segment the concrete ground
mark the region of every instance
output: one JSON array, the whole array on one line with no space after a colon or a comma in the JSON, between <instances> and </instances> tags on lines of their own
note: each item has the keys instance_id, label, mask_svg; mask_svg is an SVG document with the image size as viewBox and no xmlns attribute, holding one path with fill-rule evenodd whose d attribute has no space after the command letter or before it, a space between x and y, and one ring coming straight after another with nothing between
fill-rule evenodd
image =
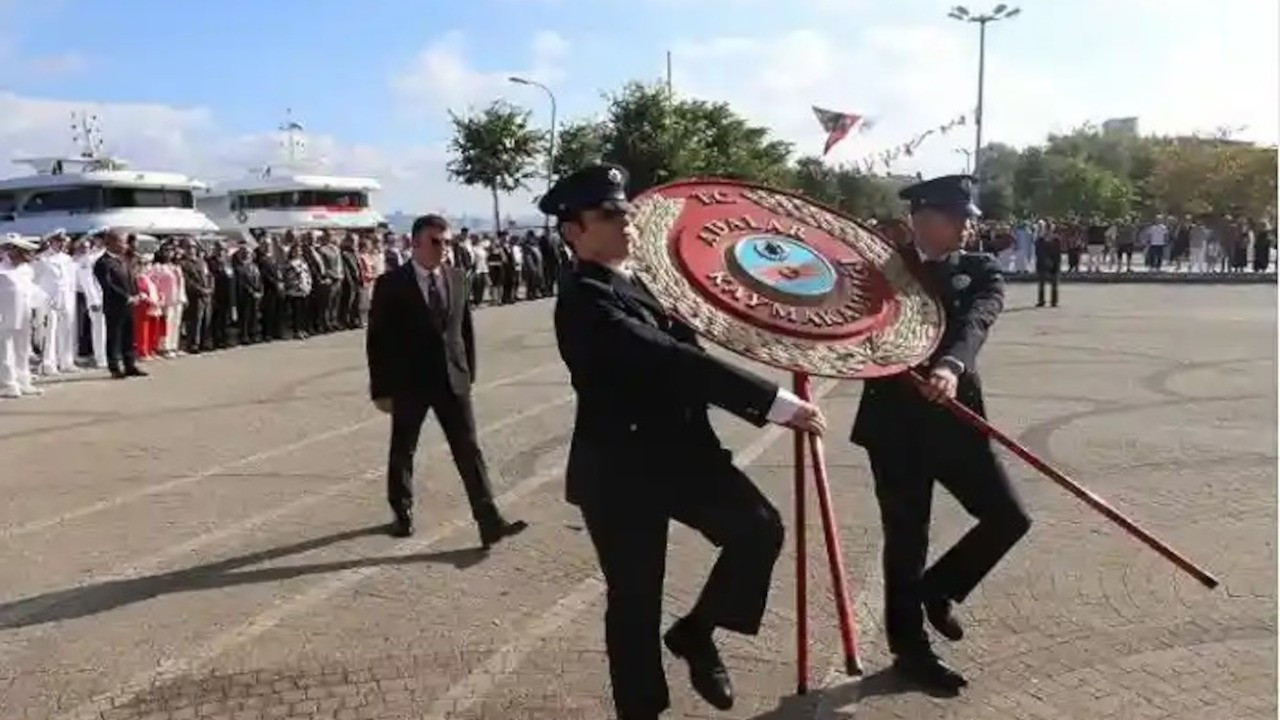
<instances>
[{"instance_id":1,"label":"concrete ground","mask_svg":"<svg viewBox=\"0 0 1280 720\"><path fill-rule=\"evenodd\" d=\"M533 523L525 535L483 557L438 427L429 426L418 458L419 533L407 541L386 538L382 472L389 423L368 404L360 334L349 333L152 364L150 379L118 381L79 378L50 385L46 397L0 404L0 717L5 720L343 718L610 718L602 638L602 587L579 516L560 498L574 405L550 330L549 301L482 310L477 412L485 451L506 513ZM732 713L715 713L692 694L683 667L669 663L675 717L1018 718L1262 719L1276 714L1276 287L1072 286L1059 310L1030 309L1033 288L1018 285L982 361L996 424L1222 578L1217 592L1204 589L1012 456L1007 461L1037 521L1031 533L964 608L967 639L940 649L973 683L958 700L934 700L893 681L880 630L879 527L864 453L845 442L860 384L816 382L834 428L826 451L868 676L853 683L838 673L839 645L816 509L809 522L814 691L801 700L785 698L795 690L792 550L779 565L765 629L757 639L720 635L740 698ZM790 436L718 417L723 436L768 495L790 518L792 469ZM690 605L713 556L703 539L680 527L672 535L667 590L671 617ZM967 519L945 492L938 495L934 528L938 546L957 537Z\"/></svg>"}]
</instances>

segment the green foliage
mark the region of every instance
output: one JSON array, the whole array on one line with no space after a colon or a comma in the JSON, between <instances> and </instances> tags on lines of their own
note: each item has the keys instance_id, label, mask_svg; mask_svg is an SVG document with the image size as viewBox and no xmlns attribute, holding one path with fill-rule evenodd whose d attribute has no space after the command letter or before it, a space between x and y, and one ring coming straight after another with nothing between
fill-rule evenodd
<instances>
[{"instance_id":1,"label":"green foliage","mask_svg":"<svg viewBox=\"0 0 1280 720\"><path fill-rule=\"evenodd\" d=\"M603 159L605 148L605 139L601 124L587 121L579 121L568 124L558 132L555 156L553 166L556 177L568 174L579 168L598 163Z\"/></svg>"},{"instance_id":2,"label":"green foliage","mask_svg":"<svg viewBox=\"0 0 1280 720\"><path fill-rule=\"evenodd\" d=\"M1028 216L1120 220L1132 215L1221 213L1275 218L1277 149L1216 139L1139 137L1103 133L1088 125L1069 133L1049 136L1043 145L1020 149L997 143L982 148L979 202L986 217L999 220ZM632 82L607 97L601 118L568 123L559 132L554 168L558 176L603 160L627 167L633 194L665 182L699 176L738 178L790 189L858 218L894 217L905 209L895 193L910 179L868 175L855 166L833 166L812 155L792 159L792 146L744 119L726 104L671 96L664 85ZM455 134L450 174L465 183L485 186L497 193L514 191L540 172L543 137L528 127L528 113L497 102L477 117L454 118Z\"/></svg>"},{"instance_id":3,"label":"green foliage","mask_svg":"<svg viewBox=\"0 0 1280 720\"><path fill-rule=\"evenodd\" d=\"M1145 137L1104 134L1088 126L1066 135L1051 135L1044 145L1018 151L998 144L984 148L982 203L987 215L1003 219L1004 215L1120 219L1133 215L1231 213L1255 218L1274 217L1275 209L1277 149L1216 139Z\"/></svg>"},{"instance_id":4,"label":"green foliage","mask_svg":"<svg viewBox=\"0 0 1280 720\"><path fill-rule=\"evenodd\" d=\"M790 179L790 144L771 138L768 129L750 124L724 103L672 98L663 85L631 82L616 93L606 96L606 110L601 120L571 123L558 134L557 173L571 172L581 166L601 161L620 164L630 172L630 192L638 193L658 184L689 177L713 175L783 185Z\"/></svg>"},{"instance_id":5,"label":"green foliage","mask_svg":"<svg viewBox=\"0 0 1280 720\"><path fill-rule=\"evenodd\" d=\"M499 226L499 195L527 188L528 181L540 175L541 159L545 151L545 134L530 127L530 113L502 101L496 101L481 112L462 116L450 112L454 133L449 146L451 157L446 167L450 178L470 186L480 186L489 189L492 195L495 227Z\"/></svg>"},{"instance_id":6,"label":"green foliage","mask_svg":"<svg viewBox=\"0 0 1280 720\"><path fill-rule=\"evenodd\" d=\"M853 167L825 165L818 157L806 156L796 161L787 185L812 199L841 211L851 216L865 219L898 217L905 209L904 203L897 197L897 192L906 181L868 175Z\"/></svg>"}]
</instances>

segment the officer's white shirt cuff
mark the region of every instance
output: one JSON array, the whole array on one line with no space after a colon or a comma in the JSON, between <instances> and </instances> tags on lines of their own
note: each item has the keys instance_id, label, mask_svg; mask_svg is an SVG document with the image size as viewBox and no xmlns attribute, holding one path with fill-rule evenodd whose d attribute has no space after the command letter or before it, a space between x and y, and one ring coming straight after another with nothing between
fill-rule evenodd
<instances>
[{"instance_id":1,"label":"officer's white shirt cuff","mask_svg":"<svg viewBox=\"0 0 1280 720\"><path fill-rule=\"evenodd\" d=\"M768 412L767 419L770 423L780 424L790 420L795 413L802 405L803 401L792 392L780 387Z\"/></svg>"},{"instance_id":2,"label":"officer's white shirt cuff","mask_svg":"<svg viewBox=\"0 0 1280 720\"><path fill-rule=\"evenodd\" d=\"M964 375L966 368L963 362L952 356L943 356L937 363L939 366L948 365L954 370L957 375Z\"/></svg>"}]
</instances>

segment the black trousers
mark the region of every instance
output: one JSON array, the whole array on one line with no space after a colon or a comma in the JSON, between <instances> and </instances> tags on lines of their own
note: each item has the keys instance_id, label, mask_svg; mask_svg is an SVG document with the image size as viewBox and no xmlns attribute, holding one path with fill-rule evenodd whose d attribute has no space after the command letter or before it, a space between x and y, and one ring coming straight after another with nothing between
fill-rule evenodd
<instances>
[{"instance_id":1,"label":"black trousers","mask_svg":"<svg viewBox=\"0 0 1280 720\"><path fill-rule=\"evenodd\" d=\"M342 312L343 284L342 280L334 280L329 286L329 294L327 297L326 320L327 326L329 331L337 331L343 328L342 321Z\"/></svg>"},{"instance_id":2,"label":"black trousers","mask_svg":"<svg viewBox=\"0 0 1280 720\"><path fill-rule=\"evenodd\" d=\"M343 328L352 329L359 327L361 323L359 307L360 297L360 286L358 281L343 281L338 312L338 325Z\"/></svg>"},{"instance_id":3,"label":"black trousers","mask_svg":"<svg viewBox=\"0 0 1280 720\"><path fill-rule=\"evenodd\" d=\"M903 445L868 448L884 534L883 566L885 589L886 630L890 652L898 656L927 651L930 644L923 626L923 602L930 598L942 598L961 603L1029 529L1031 522L988 440L959 429L955 438L927 448ZM935 480L948 490L977 522L961 539L926 570L933 487Z\"/></svg>"},{"instance_id":4,"label":"black trousers","mask_svg":"<svg viewBox=\"0 0 1280 720\"><path fill-rule=\"evenodd\" d=\"M503 271L502 300L502 304L510 304L516 301L519 282L518 272L512 266L505 266Z\"/></svg>"},{"instance_id":5,"label":"black trousers","mask_svg":"<svg viewBox=\"0 0 1280 720\"><path fill-rule=\"evenodd\" d=\"M287 296L286 300L288 307L293 336L298 337L303 334L310 334L312 330L311 323L310 298L306 296Z\"/></svg>"},{"instance_id":6,"label":"black trousers","mask_svg":"<svg viewBox=\"0 0 1280 720\"><path fill-rule=\"evenodd\" d=\"M106 332L106 351L109 369L113 371L128 371L136 368L134 320L133 308L129 304L103 304Z\"/></svg>"},{"instance_id":7,"label":"black trousers","mask_svg":"<svg viewBox=\"0 0 1280 720\"><path fill-rule=\"evenodd\" d=\"M261 328L261 335L263 340L274 340L283 338L284 298L277 292L273 290L266 290L262 296L260 316Z\"/></svg>"},{"instance_id":8,"label":"black trousers","mask_svg":"<svg viewBox=\"0 0 1280 720\"><path fill-rule=\"evenodd\" d=\"M237 329L238 341L242 344L256 342L261 339L261 328L260 324L261 300L250 295L241 295L237 300Z\"/></svg>"},{"instance_id":9,"label":"black trousers","mask_svg":"<svg viewBox=\"0 0 1280 720\"><path fill-rule=\"evenodd\" d=\"M204 341L203 348L208 349L223 349L229 347L231 343L231 333L233 310L235 306L234 296L226 293L215 293L212 297L210 314L208 339Z\"/></svg>"},{"instance_id":10,"label":"black trousers","mask_svg":"<svg viewBox=\"0 0 1280 720\"><path fill-rule=\"evenodd\" d=\"M185 332L183 337L184 349L190 353L199 352L210 344L209 338L211 319L211 302L209 296L199 296L192 294L188 298L188 302L183 311L183 321Z\"/></svg>"},{"instance_id":11,"label":"black trousers","mask_svg":"<svg viewBox=\"0 0 1280 720\"><path fill-rule=\"evenodd\" d=\"M1037 305L1042 306L1046 303L1045 293L1046 285L1050 286L1050 304L1055 308L1059 302L1059 281L1060 275L1058 271L1042 270L1037 270Z\"/></svg>"},{"instance_id":12,"label":"black trousers","mask_svg":"<svg viewBox=\"0 0 1280 720\"><path fill-rule=\"evenodd\" d=\"M668 472L648 483L619 478L606 497L590 499L580 506L606 582L605 637L615 706L620 715L658 714L669 706L669 695L663 668L661 636L662 607L669 520L674 519L699 532L721 550L691 614L704 624L750 635L758 633L766 605L774 564L783 547L785 530L778 512L725 452L722 458L687 465L676 479Z\"/></svg>"},{"instance_id":13,"label":"black trousers","mask_svg":"<svg viewBox=\"0 0 1280 720\"><path fill-rule=\"evenodd\" d=\"M393 399L392 423L387 478L387 496L393 511L412 509L413 502L413 479L414 460L423 424L429 410L434 410L446 438L457 469L461 477L474 518L481 525L496 523L501 519L495 504L484 458L478 443L475 421L470 396L456 394L447 390L441 390L428 397L399 396Z\"/></svg>"},{"instance_id":14,"label":"black trousers","mask_svg":"<svg viewBox=\"0 0 1280 720\"><path fill-rule=\"evenodd\" d=\"M317 282L313 285L310 297L309 309L311 314L310 325L312 333L324 333L333 330L330 324L329 309L331 302L332 290L331 285Z\"/></svg>"},{"instance_id":15,"label":"black trousers","mask_svg":"<svg viewBox=\"0 0 1280 720\"><path fill-rule=\"evenodd\" d=\"M86 296L81 292L76 292L77 331L77 357L88 358L93 357L92 332L91 323Z\"/></svg>"}]
</instances>

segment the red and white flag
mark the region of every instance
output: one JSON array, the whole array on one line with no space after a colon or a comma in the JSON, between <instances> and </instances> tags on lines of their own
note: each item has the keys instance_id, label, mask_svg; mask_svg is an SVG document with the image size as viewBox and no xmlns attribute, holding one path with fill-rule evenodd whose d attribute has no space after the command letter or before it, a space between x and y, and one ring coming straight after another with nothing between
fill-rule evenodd
<instances>
[{"instance_id":1,"label":"red and white flag","mask_svg":"<svg viewBox=\"0 0 1280 720\"><path fill-rule=\"evenodd\" d=\"M864 128L868 124L865 120L864 116L848 113L839 112L813 106L814 113L823 130L828 133L823 152L824 156L837 144L847 136L850 132L861 124Z\"/></svg>"}]
</instances>

